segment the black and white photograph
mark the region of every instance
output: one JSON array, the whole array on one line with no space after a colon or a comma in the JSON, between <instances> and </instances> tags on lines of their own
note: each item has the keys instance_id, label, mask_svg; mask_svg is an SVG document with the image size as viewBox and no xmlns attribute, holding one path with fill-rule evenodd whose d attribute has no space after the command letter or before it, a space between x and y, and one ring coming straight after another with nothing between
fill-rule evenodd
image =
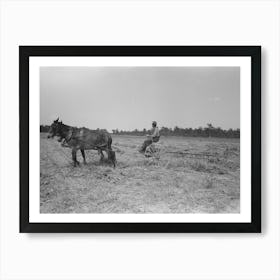
<instances>
[{"instance_id":1,"label":"black and white photograph","mask_svg":"<svg viewBox=\"0 0 280 280\"><path fill-rule=\"evenodd\" d=\"M39 231L116 232L147 232L260 231L260 220L259 212L260 194L258 172L260 165L260 94L259 79L260 47L254 47L117 47L58 47L22 46L20 50L21 144L21 227L24 232L26 224Z\"/></svg>"},{"instance_id":2,"label":"black and white photograph","mask_svg":"<svg viewBox=\"0 0 280 280\"><path fill-rule=\"evenodd\" d=\"M40 67L40 213L240 213L240 67L72 67Z\"/></svg>"}]
</instances>

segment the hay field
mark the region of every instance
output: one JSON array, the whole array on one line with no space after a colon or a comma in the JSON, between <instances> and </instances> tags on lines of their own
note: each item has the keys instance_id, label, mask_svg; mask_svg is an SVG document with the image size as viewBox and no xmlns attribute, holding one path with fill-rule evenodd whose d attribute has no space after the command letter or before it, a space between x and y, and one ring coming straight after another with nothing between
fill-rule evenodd
<instances>
[{"instance_id":1,"label":"hay field","mask_svg":"<svg viewBox=\"0 0 280 280\"><path fill-rule=\"evenodd\" d=\"M54 139L47 139L47 133L41 133L40 152L40 213L238 213L240 209L240 144L238 139L197 138L181 137L166 137L162 136L160 141L162 148L160 159L146 158L136 150L146 138L134 136L118 136L112 135L113 141L112 148L116 151L117 165L115 169L107 162L100 163L97 151L86 151L87 165L83 165L81 153L77 152L77 158L81 163L79 167L73 168L70 149L63 147ZM191 156L190 153L199 155Z\"/></svg>"}]
</instances>

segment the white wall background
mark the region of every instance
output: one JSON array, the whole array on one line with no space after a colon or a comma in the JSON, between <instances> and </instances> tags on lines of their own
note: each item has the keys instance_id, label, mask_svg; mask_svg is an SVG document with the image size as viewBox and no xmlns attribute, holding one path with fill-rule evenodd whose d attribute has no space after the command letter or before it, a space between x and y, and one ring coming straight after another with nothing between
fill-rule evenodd
<instances>
[{"instance_id":1,"label":"white wall background","mask_svg":"<svg viewBox=\"0 0 280 280\"><path fill-rule=\"evenodd\" d=\"M280 279L280 256L279 162L279 103L280 1L255 1L251 0L239 1L144 1L47 1L7 1L0 1L1 85L0 111L1 115L0 234L0 279L7 279L251 279ZM263 191L263 234L133 234L18 234L19 229L18 118L18 45L31 45L197 45L262 45L263 49L262 85L263 165L262 177Z\"/></svg>"}]
</instances>

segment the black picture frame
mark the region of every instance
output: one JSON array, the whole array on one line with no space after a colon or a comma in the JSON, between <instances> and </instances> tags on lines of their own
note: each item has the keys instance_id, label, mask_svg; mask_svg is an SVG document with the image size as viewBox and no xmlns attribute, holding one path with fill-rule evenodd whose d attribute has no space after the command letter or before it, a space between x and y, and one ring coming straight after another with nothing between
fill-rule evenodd
<instances>
[{"instance_id":1,"label":"black picture frame","mask_svg":"<svg viewBox=\"0 0 280 280\"><path fill-rule=\"evenodd\" d=\"M20 128L20 233L27 233L118 233L215 233L257 233L261 232L261 46L19 46L19 106ZM33 56L180 56L246 56L251 57L251 183L251 223L31 223L29 220L29 58Z\"/></svg>"}]
</instances>

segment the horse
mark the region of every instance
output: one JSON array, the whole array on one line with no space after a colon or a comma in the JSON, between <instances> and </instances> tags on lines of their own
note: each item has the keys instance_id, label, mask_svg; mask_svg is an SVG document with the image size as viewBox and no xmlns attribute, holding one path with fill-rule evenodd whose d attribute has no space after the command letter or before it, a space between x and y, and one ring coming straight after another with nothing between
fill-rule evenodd
<instances>
[{"instance_id":1,"label":"horse","mask_svg":"<svg viewBox=\"0 0 280 280\"><path fill-rule=\"evenodd\" d=\"M72 157L74 164L74 166L79 165L76 155L77 150L80 150L83 157L84 163L86 164L85 154L84 150L98 150L101 156L101 160L105 159L102 151L107 152L108 160L112 162L115 168L116 158L115 153L111 147L112 143L112 139L110 135L106 132L98 130L92 130L85 128L79 128L70 126L65 124L61 121L59 123L59 118L53 122L50 128L48 138L56 136L60 137L58 141L63 141L62 145L72 148Z\"/></svg>"}]
</instances>

